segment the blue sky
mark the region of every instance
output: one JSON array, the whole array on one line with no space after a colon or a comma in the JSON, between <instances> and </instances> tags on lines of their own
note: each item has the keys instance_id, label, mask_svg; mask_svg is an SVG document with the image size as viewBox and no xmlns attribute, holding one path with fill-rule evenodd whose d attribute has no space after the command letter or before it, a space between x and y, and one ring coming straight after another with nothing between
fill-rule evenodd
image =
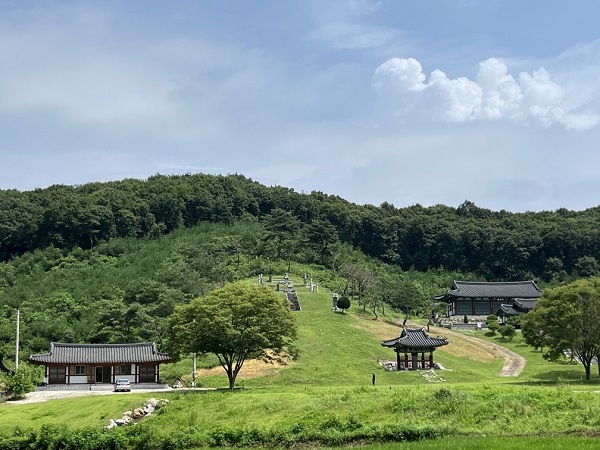
<instances>
[{"instance_id":1,"label":"blue sky","mask_svg":"<svg viewBox=\"0 0 600 450\"><path fill-rule=\"evenodd\" d=\"M183 173L242 174L266 185L283 185L301 192L322 191L360 204L390 202L400 208L414 204L459 206L465 199L492 210L527 211L552 210L562 207L578 210L600 205L600 34L598 24L600 1L441 0L428 2L379 0L149 1L4 1L0 1L0 189L28 190L55 184L73 184Z\"/></svg>"}]
</instances>

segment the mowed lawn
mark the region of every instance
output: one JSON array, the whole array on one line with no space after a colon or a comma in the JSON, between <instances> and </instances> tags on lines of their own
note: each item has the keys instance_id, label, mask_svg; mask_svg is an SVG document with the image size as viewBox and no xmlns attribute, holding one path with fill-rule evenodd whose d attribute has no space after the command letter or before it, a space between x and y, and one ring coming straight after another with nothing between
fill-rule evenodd
<instances>
[{"instance_id":1,"label":"mowed lawn","mask_svg":"<svg viewBox=\"0 0 600 450\"><path fill-rule=\"evenodd\" d=\"M303 311L295 312L299 330L298 346L300 350L300 358L284 366L263 365L252 362L242 369L237 385L249 388L276 387L282 389L302 389L309 386L367 386L371 384L372 374L376 373L377 386L420 385L432 384L417 372L388 372L379 364L379 360L396 360L394 351L381 346L381 341L398 336L402 328L389 317L374 320L373 316L354 303L346 314L331 312L332 302L331 293L321 288L319 293L310 294L304 286L296 286ZM541 353L525 345L519 333L512 342L504 342L498 338L490 340L523 355L528 361L522 374L515 378L497 377L505 361L497 355L467 341L453 336L448 338L449 344L438 349L433 358L448 370L435 372L449 385L467 383L514 384L564 381L580 383L583 372L582 367L565 363L552 363L543 359ZM222 387L228 384L221 367L202 373L198 383L206 387ZM188 374L192 363L186 360L180 367L182 374ZM437 329L432 335L444 335L444 330ZM477 337L486 338L481 332Z\"/></svg>"},{"instance_id":2,"label":"mowed lawn","mask_svg":"<svg viewBox=\"0 0 600 450\"><path fill-rule=\"evenodd\" d=\"M357 429L389 424L404 424L408 427L434 426L446 430L480 436L475 438L458 438L451 447L436 447L441 441L400 445L408 449L465 448L518 448L523 439L505 441L513 446L497 446L494 436L509 434L591 433L600 426L600 398L592 392L598 383L598 375L589 383L582 382L583 367L575 365L546 362L540 352L523 345L519 334L512 342L502 342L499 338L475 335L506 346L529 360L520 377L502 378L498 374L504 363L503 359L459 337L449 337L449 345L439 349L434 356L448 370L436 371L436 377L427 379L419 372L388 372L379 364L379 360L395 360L395 352L380 345L381 341L398 335L402 329L390 318L375 320L354 303L346 314L331 312L331 293L321 288L319 294L311 294L306 287L297 286L302 311L294 312L298 324L300 357L283 365L272 365L251 360L243 369L236 384L243 390L233 392L160 392L152 395L170 399L171 403L147 422L156 424L163 433L184 429L203 430L223 427L244 430L280 429L296 425L312 430ZM74 398L34 404L0 405L0 435L10 434L16 429L37 429L46 424L58 424L71 427L102 426L139 405L151 395L134 393ZM221 367L201 371L198 382L201 387L226 387L227 380ZM189 376L191 361L185 360L171 368ZM561 437L575 440L579 446L568 444L568 448L588 448L586 438ZM548 441L541 439L527 448L546 448ZM376 386L371 385L373 372L376 376Z\"/></svg>"}]
</instances>

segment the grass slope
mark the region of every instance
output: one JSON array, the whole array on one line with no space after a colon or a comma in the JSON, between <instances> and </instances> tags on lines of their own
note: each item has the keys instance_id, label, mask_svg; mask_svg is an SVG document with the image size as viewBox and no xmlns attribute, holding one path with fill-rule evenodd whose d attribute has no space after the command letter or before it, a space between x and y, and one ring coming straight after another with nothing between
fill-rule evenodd
<instances>
[{"instance_id":1,"label":"grass slope","mask_svg":"<svg viewBox=\"0 0 600 450\"><path fill-rule=\"evenodd\" d=\"M526 357L528 362L522 375L515 378L497 377L504 361L491 353L459 337L452 336L449 345L437 350L434 358L450 370L437 372L446 382L429 382L418 372L386 372L377 362L381 359L394 359L394 352L381 346L380 340L397 336L401 329L391 321L374 320L354 304L348 314L331 312L331 292L312 293L300 285L298 290L302 311L294 313L298 321L300 358L283 367L250 362L242 370L237 385L245 388L236 392L175 392L156 394L169 398L172 402L138 428L137 434L151 433L158 442L170 442L171 448L192 448L194 444L211 445L251 444L288 445L298 441L327 445L400 439L462 434L480 436L485 441L497 436L584 432L594 434L600 425L600 396L588 391L598 384L597 377L590 383L581 383L582 367L568 364L549 363L537 352L523 345L518 335L513 342L504 342L498 338L477 335L501 344ZM67 424L73 428L91 426L100 427L123 412L139 405L149 396L135 393L111 396L87 397L36 404L0 405L0 435L9 435L16 427L38 429L44 424ZM204 387L222 387L228 384L221 368L203 371L198 381ZM191 362L183 361L169 370L190 374ZM477 448L458 440L455 448ZM502 448L488 441L479 447ZM376 386L371 385L371 373L377 376ZM529 448L548 448L539 443ZM523 448L516 445L503 448Z\"/></svg>"},{"instance_id":2,"label":"grass slope","mask_svg":"<svg viewBox=\"0 0 600 450\"><path fill-rule=\"evenodd\" d=\"M380 345L382 340L396 337L402 329L390 320L375 320L355 303L346 314L331 312L331 293L321 289L319 293L311 293L305 286L297 286L302 311L294 313L297 319L299 334L298 344L301 358L285 367L263 367L262 372L254 370L249 376L245 366L241 371L238 386L257 388L274 387L289 389L301 389L307 386L366 386L371 384L371 375L375 372L378 386L415 385L429 383L417 372L386 372L378 360L395 360L395 352ZM448 345L435 352L435 360L450 370L438 373L450 383L464 383L501 382L496 375L503 366L503 360L465 341L459 342L453 338ZM208 372L198 380L203 387L222 387L228 385L223 371L219 368ZM182 374L187 374L192 365L187 361L179 366ZM257 373L264 376L256 377Z\"/></svg>"}]
</instances>

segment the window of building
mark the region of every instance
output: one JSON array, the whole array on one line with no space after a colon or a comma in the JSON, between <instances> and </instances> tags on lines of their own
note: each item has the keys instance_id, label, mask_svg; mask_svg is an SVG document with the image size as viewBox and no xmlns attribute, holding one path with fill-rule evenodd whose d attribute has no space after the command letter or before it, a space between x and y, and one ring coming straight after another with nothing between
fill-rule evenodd
<instances>
[{"instance_id":1,"label":"window of building","mask_svg":"<svg viewBox=\"0 0 600 450\"><path fill-rule=\"evenodd\" d=\"M75 375L85 375L86 373L86 367L81 365L77 365L79 366L75 366Z\"/></svg>"},{"instance_id":2,"label":"window of building","mask_svg":"<svg viewBox=\"0 0 600 450\"><path fill-rule=\"evenodd\" d=\"M475 314L478 315L487 315L491 314L490 306L489 301L480 301L478 302L474 302L475 306Z\"/></svg>"},{"instance_id":3,"label":"window of building","mask_svg":"<svg viewBox=\"0 0 600 450\"><path fill-rule=\"evenodd\" d=\"M458 301L457 304L457 309L456 314L461 315L472 315L473 313L472 306L472 302L470 301Z\"/></svg>"},{"instance_id":4,"label":"window of building","mask_svg":"<svg viewBox=\"0 0 600 450\"><path fill-rule=\"evenodd\" d=\"M120 365L119 368L119 374L131 374L131 365Z\"/></svg>"}]
</instances>

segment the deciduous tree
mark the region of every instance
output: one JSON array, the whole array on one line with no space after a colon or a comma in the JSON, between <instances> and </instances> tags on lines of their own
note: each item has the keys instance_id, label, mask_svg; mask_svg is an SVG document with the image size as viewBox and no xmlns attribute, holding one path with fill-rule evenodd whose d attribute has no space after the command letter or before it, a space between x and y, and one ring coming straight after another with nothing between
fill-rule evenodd
<instances>
[{"instance_id":1,"label":"deciduous tree","mask_svg":"<svg viewBox=\"0 0 600 450\"><path fill-rule=\"evenodd\" d=\"M530 345L540 346L536 336L543 336L544 342L548 349L544 357L550 360L556 360L564 357L565 353L569 353L584 365L586 376L586 380L590 380L590 369L593 358L600 353L600 279L596 278L579 280L568 285L545 291L535 308L527 314L527 318L523 322L523 334Z\"/></svg>"},{"instance_id":2,"label":"deciduous tree","mask_svg":"<svg viewBox=\"0 0 600 450\"><path fill-rule=\"evenodd\" d=\"M203 297L193 300L190 304L177 307L170 319L169 350L175 356L182 353L212 353L217 356L229 379L229 388L233 390L237 376L246 359L262 357L268 359L279 358L288 354L297 333L295 320L285 299L276 295L273 291L261 286L252 286L235 283L213 291Z\"/></svg>"}]
</instances>

